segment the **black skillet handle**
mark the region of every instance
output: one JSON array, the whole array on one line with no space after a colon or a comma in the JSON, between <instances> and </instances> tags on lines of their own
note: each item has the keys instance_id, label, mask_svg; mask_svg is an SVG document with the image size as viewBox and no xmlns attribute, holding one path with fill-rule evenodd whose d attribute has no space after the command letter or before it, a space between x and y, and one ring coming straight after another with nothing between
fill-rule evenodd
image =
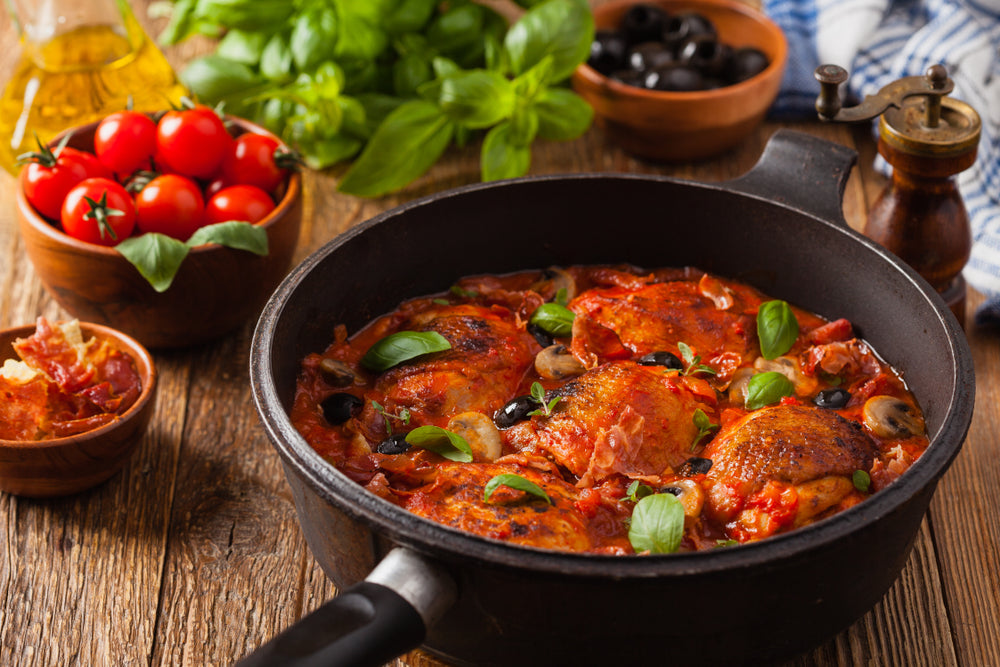
<instances>
[{"instance_id":1,"label":"black skillet handle","mask_svg":"<svg viewBox=\"0 0 1000 667\"><path fill-rule=\"evenodd\" d=\"M436 565L406 549L394 549L365 580L345 590L237 663L237 667L377 667L420 645L426 634L426 630L453 602L456 596L455 582Z\"/></svg>"},{"instance_id":2,"label":"black skillet handle","mask_svg":"<svg viewBox=\"0 0 1000 667\"><path fill-rule=\"evenodd\" d=\"M772 135L756 165L746 175L726 183L727 188L781 203L809 215L847 226L842 210L843 197L850 171L857 160L857 153L850 148L804 133L781 128Z\"/></svg>"}]
</instances>

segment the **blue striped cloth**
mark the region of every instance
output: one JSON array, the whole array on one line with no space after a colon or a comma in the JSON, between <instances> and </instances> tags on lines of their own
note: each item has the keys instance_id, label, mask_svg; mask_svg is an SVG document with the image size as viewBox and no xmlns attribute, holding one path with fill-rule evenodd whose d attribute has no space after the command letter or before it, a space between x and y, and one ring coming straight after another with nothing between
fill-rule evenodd
<instances>
[{"instance_id":1,"label":"blue striped cloth","mask_svg":"<svg viewBox=\"0 0 1000 667\"><path fill-rule=\"evenodd\" d=\"M970 104L980 115L984 125L976 164L956 177L969 214L973 233L973 252L964 273L968 283L989 297L976 314L976 323L1000 325L1000 0L763 0L763 10L785 31L789 46L789 61L780 93L771 114L777 118L815 117L814 103L820 89L812 73L821 62L841 65L850 71L849 92L857 101L901 77L924 74L930 64L944 64L956 86L951 96ZM888 172L888 166L880 159L879 168Z\"/></svg>"}]
</instances>

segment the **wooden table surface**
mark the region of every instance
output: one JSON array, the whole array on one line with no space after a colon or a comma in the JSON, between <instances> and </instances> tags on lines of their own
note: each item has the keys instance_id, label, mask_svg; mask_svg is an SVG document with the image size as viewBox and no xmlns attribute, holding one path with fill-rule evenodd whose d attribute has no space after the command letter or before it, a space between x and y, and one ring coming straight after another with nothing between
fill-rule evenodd
<instances>
[{"instance_id":1,"label":"wooden table surface","mask_svg":"<svg viewBox=\"0 0 1000 667\"><path fill-rule=\"evenodd\" d=\"M127 467L104 485L71 498L30 501L0 492L0 665L51 667L65 665L229 665L336 593L305 546L281 467L252 407L247 368L252 321L215 344L155 355L161 382L153 425ZM996 333L967 325L977 373L977 407L964 449L941 482L905 570L879 604L846 631L790 665L1000 665L1000 451L1000 339ZM601 171L655 173L702 181L725 180L752 167L769 136L780 127L793 127L857 149L861 158L849 181L844 203L845 216L855 228L864 224L866 211L886 181L871 168L875 150L867 131L812 123L767 123L732 153L706 163L655 166L632 159L611 145L597 127L573 143L539 143L533 153L531 174ZM339 170L305 175L306 208L297 261L348 228L406 200L478 180L478 154L476 146L450 151L432 171L399 195L368 201L335 193ZM3 173L0 188L0 327L30 323L39 315L60 319L66 316L44 290L26 256L17 230L13 203L15 180ZM187 44L166 51L177 68L203 45ZM441 663L418 651L392 664L428 666ZM0 72L8 75L17 50L6 48L0 54ZM15 38L7 16L0 18L0 36L7 47ZM161 23L153 23L140 11L140 17L154 35ZM970 307L982 301L973 291Z\"/></svg>"}]
</instances>

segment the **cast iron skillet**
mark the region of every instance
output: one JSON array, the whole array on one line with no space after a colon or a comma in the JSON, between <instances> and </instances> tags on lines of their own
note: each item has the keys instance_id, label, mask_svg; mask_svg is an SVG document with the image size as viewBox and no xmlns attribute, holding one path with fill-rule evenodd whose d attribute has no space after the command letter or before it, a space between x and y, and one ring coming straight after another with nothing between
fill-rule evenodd
<instances>
[{"instance_id":1,"label":"cast iron skillet","mask_svg":"<svg viewBox=\"0 0 1000 667\"><path fill-rule=\"evenodd\" d=\"M452 663L473 665L648 664L757 664L785 658L816 646L848 626L881 599L905 563L936 484L960 449L973 412L974 376L969 348L955 319L929 286L897 258L847 227L841 213L841 198L854 152L800 133L781 131L772 138L759 164L743 178L717 185L638 175L580 175L530 178L465 187L431 196L387 212L333 240L294 269L265 306L251 345L251 379L256 407L285 468L304 535L315 557L339 589L358 584L245 659L244 664L377 664L418 645ZM845 317L904 376L925 411L932 446L900 480L858 506L805 529L761 542L704 553L627 557L569 554L514 546L459 532L413 515L369 493L320 459L291 426L287 415L301 358L330 344L334 325L345 322L350 332L409 297L446 290L460 276L560 265L625 262L647 267L691 265L749 282L768 293L829 317Z\"/></svg>"}]
</instances>

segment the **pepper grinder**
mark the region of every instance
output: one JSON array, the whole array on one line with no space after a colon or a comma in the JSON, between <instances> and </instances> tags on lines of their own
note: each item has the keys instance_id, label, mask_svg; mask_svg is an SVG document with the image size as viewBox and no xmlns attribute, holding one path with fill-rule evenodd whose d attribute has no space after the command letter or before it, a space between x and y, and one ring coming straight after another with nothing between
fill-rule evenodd
<instances>
[{"instance_id":1,"label":"pepper grinder","mask_svg":"<svg viewBox=\"0 0 1000 667\"><path fill-rule=\"evenodd\" d=\"M879 116L878 151L893 168L890 182L871 207L864 233L908 263L938 291L961 323L965 321L966 284L961 272L970 256L972 240L968 214L953 177L974 164L981 132L981 118L970 105L947 96L955 86L942 65L930 66L924 76L905 77L891 83L853 107L842 108L838 88L849 77L845 69L828 64L816 68L815 77L822 86L815 108L822 121L861 122Z\"/></svg>"}]
</instances>

